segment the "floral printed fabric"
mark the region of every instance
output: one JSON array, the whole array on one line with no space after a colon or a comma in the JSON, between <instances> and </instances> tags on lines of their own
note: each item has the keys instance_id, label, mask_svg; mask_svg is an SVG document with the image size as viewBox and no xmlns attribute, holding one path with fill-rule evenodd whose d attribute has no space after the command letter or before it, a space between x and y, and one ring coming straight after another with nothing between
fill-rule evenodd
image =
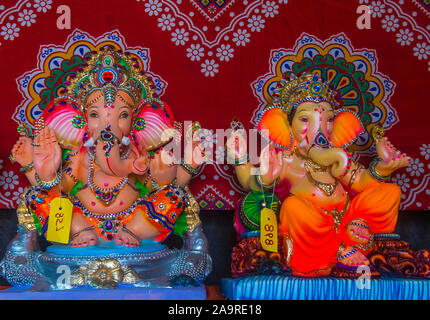
<instances>
[{"instance_id":1,"label":"floral printed fabric","mask_svg":"<svg viewBox=\"0 0 430 320\"><path fill-rule=\"evenodd\" d=\"M2 111L0 141L0 207L14 208L27 183L17 164L11 164L8 157L17 138L16 127L19 122L37 116L41 111L37 105L26 107L33 95L39 94L48 84L42 81L31 83L42 60L52 69L63 67L59 60L45 61L46 57L59 48L81 41L78 32L88 34L96 38L108 33L111 38L105 41L118 41L115 34L132 49L147 48L142 58L150 70L160 76L161 99L166 101L172 108L177 121L199 121L206 130L202 139L213 161L203 166L192 181L191 188L201 208L211 210L233 209L236 203L246 192L239 184L230 165L224 162L223 142L216 129L227 129L231 120L237 116L247 128L252 128L252 122L262 101L258 89L266 80L259 78L271 69L271 64L282 57L275 54L305 47L303 33L321 42L341 33L365 60L372 64L375 77L382 83L369 83L372 94L378 96L377 88L385 88L388 93L383 100L392 112L386 123L386 133L394 145L412 158L410 166L393 174L392 182L397 184L403 191L401 208L407 210L428 210L430 206L430 143L427 84L430 77L430 9L428 0L302 0L239 0L124 0L118 6L118 1L54 0L11 0L0 6L0 56L2 60ZM357 27L357 8L360 4L370 7L371 28L365 31ZM70 7L71 29L62 29L56 26L62 15L56 11L61 4ZM375 120L384 110L377 109L380 101L373 101L370 105L373 109L367 113ZM313 60L313 50L305 52L296 52L297 56ZM361 157L361 163L366 164L372 159ZM361 68L358 57L354 68ZM285 72L290 65L285 64L281 66ZM367 155L375 151L370 146ZM336 50L329 52L336 58ZM78 46L74 54L80 55Z\"/></svg>"}]
</instances>

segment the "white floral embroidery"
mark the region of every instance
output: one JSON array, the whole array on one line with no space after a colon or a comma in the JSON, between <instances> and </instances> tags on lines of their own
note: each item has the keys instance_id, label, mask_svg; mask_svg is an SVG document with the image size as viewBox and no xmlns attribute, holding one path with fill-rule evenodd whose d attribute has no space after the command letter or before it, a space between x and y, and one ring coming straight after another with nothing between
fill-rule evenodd
<instances>
[{"instance_id":1,"label":"white floral embroidery","mask_svg":"<svg viewBox=\"0 0 430 320\"><path fill-rule=\"evenodd\" d=\"M430 45L424 42L420 43L416 43L418 44L413 48L414 52L414 56L417 56L419 60L426 59L428 59L428 55L430 55Z\"/></svg>"},{"instance_id":2,"label":"white floral embroidery","mask_svg":"<svg viewBox=\"0 0 430 320\"><path fill-rule=\"evenodd\" d=\"M420 153L423 157L424 155L425 160L429 160L430 158L430 144L423 144L420 148Z\"/></svg>"},{"instance_id":3,"label":"white floral embroidery","mask_svg":"<svg viewBox=\"0 0 430 320\"><path fill-rule=\"evenodd\" d=\"M30 27L32 23L35 23L36 21L35 19L37 15L31 10L24 9L23 12L19 12L18 16L19 14L18 22L22 23L21 24L21 26L25 26Z\"/></svg>"},{"instance_id":4,"label":"white floral embroidery","mask_svg":"<svg viewBox=\"0 0 430 320\"><path fill-rule=\"evenodd\" d=\"M359 3L362 4L368 4L369 2L369 0L360 0Z\"/></svg>"},{"instance_id":5,"label":"white floral embroidery","mask_svg":"<svg viewBox=\"0 0 430 320\"><path fill-rule=\"evenodd\" d=\"M151 15L157 16L162 10L162 4L160 1L156 0L150 0L146 3L145 4L145 12L147 12L149 16L153 16Z\"/></svg>"},{"instance_id":6,"label":"white floral embroidery","mask_svg":"<svg viewBox=\"0 0 430 320\"><path fill-rule=\"evenodd\" d=\"M411 159L409 166L406 169L406 171L410 173L410 176L415 177L413 176L419 177L423 172L424 174L424 164L420 162L421 161L417 158L418 159Z\"/></svg>"},{"instance_id":7,"label":"white floral embroidery","mask_svg":"<svg viewBox=\"0 0 430 320\"><path fill-rule=\"evenodd\" d=\"M19 204L21 200L21 198L20 198L24 191L25 190L21 187L19 187L18 190L13 192L12 195L12 200ZM9 197L10 196L10 192L6 192L5 195Z\"/></svg>"},{"instance_id":8,"label":"white floral embroidery","mask_svg":"<svg viewBox=\"0 0 430 320\"><path fill-rule=\"evenodd\" d=\"M248 19L248 26L252 32L256 32L254 31L260 32L264 27L265 20L259 15L258 16L254 15L252 17Z\"/></svg>"},{"instance_id":9,"label":"white floral embroidery","mask_svg":"<svg viewBox=\"0 0 430 320\"><path fill-rule=\"evenodd\" d=\"M406 174L396 174L396 176L392 177L392 182L398 186L399 187L400 187L403 192L406 192L409 187L410 189L410 185L409 183L410 179L408 178Z\"/></svg>"},{"instance_id":10,"label":"white floral embroidery","mask_svg":"<svg viewBox=\"0 0 430 320\"><path fill-rule=\"evenodd\" d=\"M160 18L158 18L158 27L159 27L164 31L168 30L169 32L175 25L175 18L170 14L164 15L166 14L162 14Z\"/></svg>"},{"instance_id":11,"label":"white floral embroidery","mask_svg":"<svg viewBox=\"0 0 430 320\"><path fill-rule=\"evenodd\" d=\"M3 190L7 190L9 189L11 190L15 188L16 187L14 186L19 184L18 179L18 175L15 175L13 171L8 171L10 172L4 171L0 177L0 187L3 186Z\"/></svg>"},{"instance_id":12,"label":"white floral embroidery","mask_svg":"<svg viewBox=\"0 0 430 320\"><path fill-rule=\"evenodd\" d=\"M226 62L230 60L233 56L234 49L228 44L227 45L221 44L221 45L218 49L217 47L217 52L216 56L218 57L220 61L224 61L225 60Z\"/></svg>"},{"instance_id":13,"label":"white floral embroidery","mask_svg":"<svg viewBox=\"0 0 430 320\"><path fill-rule=\"evenodd\" d=\"M191 59L191 61L200 61L200 60L204 55L204 48L199 44L191 44L189 48L187 48L187 57Z\"/></svg>"},{"instance_id":14,"label":"white floral embroidery","mask_svg":"<svg viewBox=\"0 0 430 320\"><path fill-rule=\"evenodd\" d=\"M41 11L46 14L47 10L51 9L52 0L35 0L34 7L37 11L37 12L41 12Z\"/></svg>"},{"instance_id":15,"label":"white floral embroidery","mask_svg":"<svg viewBox=\"0 0 430 320\"><path fill-rule=\"evenodd\" d=\"M209 61L207 58L204 63L201 64L201 72L207 77L214 77L217 72L218 74L218 68L219 66L213 59Z\"/></svg>"},{"instance_id":16,"label":"white floral embroidery","mask_svg":"<svg viewBox=\"0 0 430 320\"><path fill-rule=\"evenodd\" d=\"M275 1L267 1L266 3L262 5L262 12L265 16L266 18L269 17L273 17L280 12L277 10L279 9L279 5L277 5Z\"/></svg>"},{"instance_id":17,"label":"white floral embroidery","mask_svg":"<svg viewBox=\"0 0 430 320\"><path fill-rule=\"evenodd\" d=\"M207 129L203 129L199 131L198 130L197 137L199 137L202 147L205 149L213 149L213 145L216 144L216 134L214 134L213 130ZM205 150L206 153L207 150Z\"/></svg>"},{"instance_id":18,"label":"white floral embroidery","mask_svg":"<svg viewBox=\"0 0 430 320\"><path fill-rule=\"evenodd\" d=\"M224 146L218 146L215 151L215 159L216 163L224 163L225 151L225 150Z\"/></svg>"},{"instance_id":19,"label":"white floral embroidery","mask_svg":"<svg viewBox=\"0 0 430 320\"><path fill-rule=\"evenodd\" d=\"M177 29L171 34L172 36L172 42L175 42L176 45L185 45L185 41L186 42L190 39L188 38L189 32L186 32L184 28L180 28L182 29Z\"/></svg>"},{"instance_id":20,"label":"white floral embroidery","mask_svg":"<svg viewBox=\"0 0 430 320\"><path fill-rule=\"evenodd\" d=\"M392 31L392 32L396 31L399 26L398 22L400 20L393 15L389 16L390 15L386 15L384 19L382 21L382 28L386 30L388 32Z\"/></svg>"},{"instance_id":21,"label":"white floral embroidery","mask_svg":"<svg viewBox=\"0 0 430 320\"><path fill-rule=\"evenodd\" d=\"M250 35L247 31L246 29L238 29L237 32L234 32L232 41L238 46L242 45L243 46L250 42Z\"/></svg>"},{"instance_id":22,"label":"white floral embroidery","mask_svg":"<svg viewBox=\"0 0 430 320\"><path fill-rule=\"evenodd\" d=\"M372 1L371 5L369 5L370 10L371 8L371 13L373 18L380 17L381 17L384 12L385 14L385 4L382 4L381 1Z\"/></svg>"},{"instance_id":23,"label":"white floral embroidery","mask_svg":"<svg viewBox=\"0 0 430 320\"><path fill-rule=\"evenodd\" d=\"M5 40L9 40L13 41L15 38L19 36L19 33L20 29L15 23L11 24L12 23L6 23L6 26L3 26L1 27L2 31L0 34Z\"/></svg>"},{"instance_id":24,"label":"white floral embroidery","mask_svg":"<svg viewBox=\"0 0 430 320\"><path fill-rule=\"evenodd\" d=\"M413 35L414 35L412 31L410 33L409 29L401 29L396 35L397 39L396 41L402 45L400 46L410 45L411 43L414 39Z\"/></svg>"}]
</instances>

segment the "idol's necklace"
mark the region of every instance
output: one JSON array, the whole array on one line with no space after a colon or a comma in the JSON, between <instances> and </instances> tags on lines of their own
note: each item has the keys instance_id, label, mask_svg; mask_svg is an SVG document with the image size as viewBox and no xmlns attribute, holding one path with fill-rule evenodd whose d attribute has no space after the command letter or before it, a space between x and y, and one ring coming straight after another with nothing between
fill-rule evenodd
<instances>
[{"instance_id":1,"label":"idol's necklace","mask_svg":"<svg viewBox=\"0 0 430 320\"><path fill-rule=\"evenodd\" d=\"M96 197L103 205L108 206L113 202L114 202L117 196L122 189L128 182L128 177L122 178L115 186L108 188L102 188L98 186L94 183L94 159L89 156L88 163L88 175L87 182L92 192L96 194Z\"/></svg>"}]
</instances>

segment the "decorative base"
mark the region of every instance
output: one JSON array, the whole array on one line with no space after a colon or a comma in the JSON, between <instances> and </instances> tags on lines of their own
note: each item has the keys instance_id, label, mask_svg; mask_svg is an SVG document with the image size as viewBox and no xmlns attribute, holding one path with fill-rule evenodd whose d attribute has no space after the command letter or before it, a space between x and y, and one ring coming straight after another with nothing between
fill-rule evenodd
<instances>
[{"instance_id":1,"label":"decorative base","mask_svg":"<svg viewBox=\"0 0 430 320\"><path fill-rule=\"evenodd\" d=\"M224 296L232 300L430 300L430 281L423 279L401 279L397 278L385 279L374 279L362 280L329 278L304 278L289 276L252 276L233 279L222 279L221 284L221 291Z\"/></svg>"},{"instance_id":2,"label":"decorative base","mask_svg":"<svg viewBox=\"0 0 430 320\"><path fill-rule=\"evenodd\" d=\"M30 286L33 291L62 290L66 288L71 288L88 286L103 289L113 289L125 284L139 288L161 288L201 286L201 282L210 273L212 261L206 250L205 241L201 236L199 227L194 230L195 234L188 231L184 233L184 249L170 249L156 241L145 240L137 247L125 247L121 245L116 245L111 241L101 241L98 245L89 247L73 247L61 245L52 245L44 252L29 249L29 244L33 243L34 234L25 231L20 225L17 236L11 243L3 259L0 263L0 274L13 286Z\"/></svg>"},{"instance_id":3,"label":"decorative base","mask_svg":"<svg viewBox=\"0 0 430 320\"><path fill-rule=\"evenodd\" d=\"M389 234L375 234L374 238L375 240L373 248L367 256L370 262L370 274L372 278L378 277L382 275L415 277L422 278L430 278L430 251L426 250L412 251L408 243L401 240L399 234ZM286 250L284 241L279 236L278 243L278 253L274 253L268 252L262 249L259 236L254 235L242 239L233 247L231 268L233 277L238 277L258 275L275 275L286 274L289 270L285 255ZM333 277L346 278L359 278L362 274L357 272L357 268L337 264L332 271Z\"/></svg>"},{"instance_id":4,"label":"decorative base","mask_svg":"<svg viewBox=\"0 0 430 320\"><path fill-rule=\"evenodd\" d=\"M202 300L206 299L206 292L204 286L189 288L138 288L121 285L115 289L110 289L98 290L90 288L85 288L54 291L29 291L27 287L13 287L4 290L0 290L0 300Z\"/></svg>"}]
</instances>

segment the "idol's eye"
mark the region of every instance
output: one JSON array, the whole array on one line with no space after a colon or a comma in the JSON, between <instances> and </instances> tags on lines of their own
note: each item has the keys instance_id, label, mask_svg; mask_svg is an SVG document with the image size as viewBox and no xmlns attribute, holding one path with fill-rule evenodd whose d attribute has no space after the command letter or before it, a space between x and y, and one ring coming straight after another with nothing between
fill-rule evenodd
<instances>
[{"instance_id":1,"label":"idol's eye","mask_svg":"<svg viewBox=\"0 0 430 320\"><path fill-rule=\"evenodd\" d=\"M306 117L300 117L299 120L306 123L308 122L308 118Z\"/></svg>"},{"instance_id":2,"label":"idol's eye","mask_svg":"<svg viewBox=\"0 0 430 320\"><path fill-rule=\"evenodd\" d=\"M120 117L121 118L125 119L129 117L129 116L128 112L124 111L125 112L121 112Z\"/></svg>"},{"instance_id":3,"label":"idol's eye","mask_svg":"<svg viewBox=\"0 0 430 320\"><path fill-rule=\"evenodd\" d=\"M98 113L95 111L90 111L89 116L92 118L98 118Z\"/></svg>"},{"instance_id":4,"label":"idol's eye","mask_svg":"<svg viewBox=\"0 0 430 320\"><path fill-rule=\"evenodd\" d=\"M326 120L331 123L334 121L334 117L330 117Z\"/></svg>"}]
</instances>

